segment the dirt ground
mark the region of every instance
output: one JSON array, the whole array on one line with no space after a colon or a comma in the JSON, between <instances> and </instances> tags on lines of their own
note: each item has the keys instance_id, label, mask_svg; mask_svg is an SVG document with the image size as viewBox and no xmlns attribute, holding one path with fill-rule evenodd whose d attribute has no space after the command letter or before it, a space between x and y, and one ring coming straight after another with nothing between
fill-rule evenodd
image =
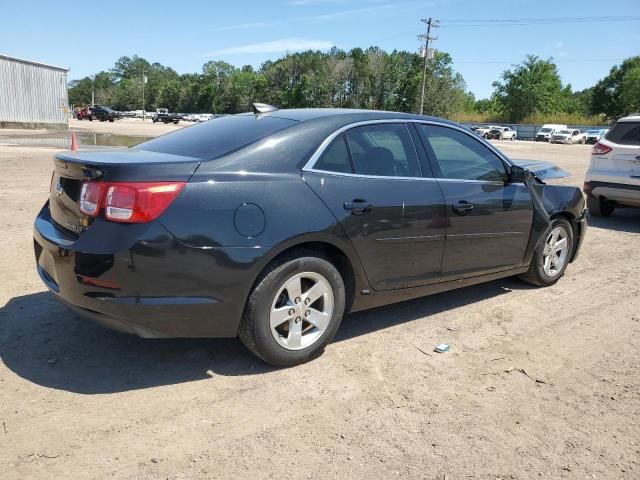
<instances>
[{"instance_id":1,"label":"dirt ground","mask_svg":"<svg viewBox=\"0 0 640 480\"><path fill-rule=\"evenodd\" d=\"M511 278L347 316L335 340L318 360L295 368L275 370L252 357L237 340L145 340L116 333L76 318L47 294L35 271L31 232L33 219L47 197L55 149L0 146L0 450L0 467L3 479L199 479L220 478L295 479L306 478L499 479L558 478L640 479L640 211L618 211L609 219L593 219L580 256L557 286L539 290ZM559 182L581 186L589 159L589 147L504 142L499 145L513 158L551 159L573 175ZM451 352L437 355L431 349L441 342L451 343ZM163 129L162 125L142 124L130 128ZM91 128L122 128L123 122Z\"/></svg>"}]
</instances>

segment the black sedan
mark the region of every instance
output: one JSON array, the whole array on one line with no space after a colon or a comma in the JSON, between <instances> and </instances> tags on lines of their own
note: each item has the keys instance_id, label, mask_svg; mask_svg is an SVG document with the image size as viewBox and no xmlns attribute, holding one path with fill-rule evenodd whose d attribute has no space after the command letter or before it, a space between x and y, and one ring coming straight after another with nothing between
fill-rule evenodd
<instances>
[{"instance_id":1,"label":"black sedan","mask_svg":"<svg viewBox=\"0 0 640 480\"><path fill-rule=\"evenodd\" d=\"M294 365L318 355L338 330L342 314L514 275L538 286L554 285L577 254L586 229L583 195L578 188L546 185L535 173L511 161L492 145L455 123L436 118L389 112L323 109L281 110L260 106L252 113L222 117L121 150L59 153L56 157L50 197L35 221L34 242L38 273L49 289L72 310L109 327L146 337L239 337L252 352L273 365Z\"/></svg>"}]
</instances>

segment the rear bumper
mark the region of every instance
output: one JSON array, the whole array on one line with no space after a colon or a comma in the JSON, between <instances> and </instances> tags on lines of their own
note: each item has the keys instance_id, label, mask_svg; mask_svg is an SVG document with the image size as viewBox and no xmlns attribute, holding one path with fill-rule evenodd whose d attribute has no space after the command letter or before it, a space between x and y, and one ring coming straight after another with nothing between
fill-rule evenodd
<instances>
[{"instance_id":1,"label":"rear bumper","mask_svg":"<svg viewBox=\"0 0 640 480\"><path fill-rule=\"evenodd\" d=\"M584 185L584 190L586 194L599 198L603 197L607 199L615 202L623 206L636 207L640 207L640 185L636 185L597 181L587 181Z\"/></svg>"},{"instance_id":2,"label":"rear bumper","mask_svg":"<svg viewBox=\"0 0 640 480\"><path fill-rule=\"evenodd\" d=\"M34 247L38 273L49 290L64 304L77 314L113 329L146 337L236 337L246 297L251 286L251 269L263 252L261 248L217 248L205 250L186 246L180 243L158 222L147 223L142 229L132 225L104 223L94 225L78 239L71 238L54 225L45 206L38 216L34 226ZM113 252L109 251L109 245L113 245Z\"/></svg>"}]
</instances>

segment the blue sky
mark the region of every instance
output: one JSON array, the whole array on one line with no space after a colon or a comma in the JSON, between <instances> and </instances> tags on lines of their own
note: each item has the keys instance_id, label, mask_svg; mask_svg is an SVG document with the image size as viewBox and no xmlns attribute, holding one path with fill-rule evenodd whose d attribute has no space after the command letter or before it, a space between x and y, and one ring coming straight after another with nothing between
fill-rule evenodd
<instances>
[{"instance_id":1,"label":"blue sky","mask_svg":"<svg viewBox=\"0 0 640 480\"><path fill-rule=\"evenodd\" d=\"M640 0L531 1L527 0L270 0L218 1L110 0L106 2L56 2L32 0L4 4L0 34L0 53L68 67L71 80L111 67L119 56L136 54L174 68L180 73L197 72L206 61L219 58L238 66L249 64L258 67L264 60L277 58L287 52L306 48L326 49L334 45L344 49L376 45L386 50L398 49L416 51L420 45L415 36L425 28L419 19L430 16L441 20L441 26L434 33L439 37L434 47L452 54L455 67L464 77L469 89L479 98L490 96L492 82L513 63L518 63L528 54L555 58L564 82L578 89L590 86L607 74L611 66L630 56L640 54ZM515 19L606 16L635 17L635 21L612 21L500 26L486 21L492 19Z\"/></svg>"}]
</instances>

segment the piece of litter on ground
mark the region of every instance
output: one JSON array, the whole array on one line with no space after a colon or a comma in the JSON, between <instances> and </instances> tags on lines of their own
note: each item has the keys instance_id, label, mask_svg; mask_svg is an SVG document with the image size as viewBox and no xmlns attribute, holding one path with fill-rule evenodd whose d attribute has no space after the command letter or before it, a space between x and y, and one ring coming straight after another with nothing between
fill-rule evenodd
<instances>
[{"instance_id":1,"label":"piece of litter on ground","mask_svg":"<svg viewBox=\"0 0 640 480\"><path fill-rule=\"evenodd\" d=\"M415 348L419 351L425 355L430 356L431 356L430 354L418 347L414 345Z\"/></svg>"},{"instance_id":2,"label":"piece of litter on ground","mask_svg":"<svg viewBox=\"0 0 640 480\"><path fill-rule=\"evenodd\" d=\"M438 344L434 349L435 352L440 353L444 353L450 350L448 349L450 348L448 344Z\"/></svg>"}]
</instances>

